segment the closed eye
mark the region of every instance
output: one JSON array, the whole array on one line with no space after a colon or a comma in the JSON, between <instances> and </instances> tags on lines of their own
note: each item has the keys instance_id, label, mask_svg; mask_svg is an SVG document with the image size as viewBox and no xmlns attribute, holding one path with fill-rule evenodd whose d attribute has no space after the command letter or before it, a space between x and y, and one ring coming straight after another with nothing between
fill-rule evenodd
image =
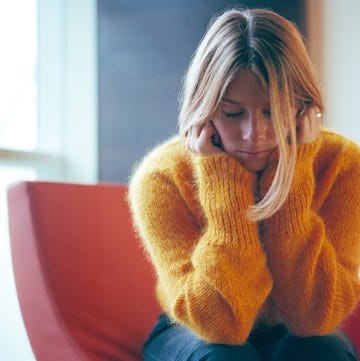
<instances>
[{"instance_id":1,"label":"closed eye","mask_svg":"<svg viewBox=\"0 0 360 361\"><path fill-rule=\"evenodd\" d=\"M245 111L233 112L229 112L223 111L223 116L229 118L240 118L244 116L245 115Z\"/></svg>"}]
</instances>

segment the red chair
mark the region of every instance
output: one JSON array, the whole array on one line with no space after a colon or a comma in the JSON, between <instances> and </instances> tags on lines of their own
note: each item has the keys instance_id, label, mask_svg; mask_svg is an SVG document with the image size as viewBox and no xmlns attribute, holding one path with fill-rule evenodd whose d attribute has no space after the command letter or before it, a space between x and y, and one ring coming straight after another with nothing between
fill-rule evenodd
<instances>
[{"instance_id":1,"label":"red chair","mask_svg":"<svg viewBox=\"0 0 360 361\"><path fill-rule=\"evenodd\" d=\"M8 192L9 225L13 262L17 291L23 318L32 348L37 361L119 360L124 361L141 360L141 347L154 324L160 311L155 299L153 272L134 234L126 199L126 186L110 184L88 185L46 182L22 182L11 186Z\"/></svg>"},{"instance_id":2,"label":"red chair","mask_svg":"<svg viewBox=\"0 0 360 361\"><path fill-rule=\"evenodd\" d=\"M110 184L86 185L49 182L21 182L11 187L8 192L9 221L14 271L18 295L25 325L37 361L68 361L89 360L93 361L116 360L124 361L141 360L141 348L160 311L154 295L154 283L153 272L134 234L126 199L126 186ZM360 351L360 331L358 325L360 317L360 306L346 322L344 327Z\"/></svg>"}]
</instances>

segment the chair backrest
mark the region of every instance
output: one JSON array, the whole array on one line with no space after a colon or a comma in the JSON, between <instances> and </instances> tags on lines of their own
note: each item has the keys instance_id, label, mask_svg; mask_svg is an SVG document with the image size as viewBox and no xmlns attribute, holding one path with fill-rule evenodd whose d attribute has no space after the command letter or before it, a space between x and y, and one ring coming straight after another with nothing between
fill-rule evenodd
<instances>
[{"instance_id":1,"label":"chair backrest","mask_svg":"<svg viewBox=\"0 0 360 361\"><path fill-rule=\"evenodd\" d=\"M25 325L37 361L117 360L128 361L141 359L141 348L159 313L159 307L155 299L153 272L134 233L126 198L127 185L103 184L91 185L51 182L19 182L8 189L9 229L15 278L19 301Z\"/></svg>"}]
</instances>

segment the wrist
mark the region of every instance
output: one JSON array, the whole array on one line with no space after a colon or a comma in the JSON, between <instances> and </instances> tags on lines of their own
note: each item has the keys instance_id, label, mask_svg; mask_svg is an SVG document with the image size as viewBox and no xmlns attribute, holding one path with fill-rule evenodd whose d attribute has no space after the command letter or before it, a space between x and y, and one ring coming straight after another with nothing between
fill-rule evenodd
<instances>
[{"instance_id":1,"label":"wrist","mask_svg":"<svg viewBox=\"0 0 360 361\"><path fill-rule=\"evenodd\" d=\"M241 188L246 187L253 187L256 180L256 174L249 171L241 165L239 161L229 154L223 152L221 153L203 156L196 156L194 161L197 171L198 178L200 183L205 183L216 182L222 184L232 183L236 186Z\"/></svg>"},{"instance_id":2,"label":"wrist","mask_svg":"<svg viewBox=\"0 0 360 361\"><path fill-rule=\"evenodd\" d=\"M228 217L232 218L246 218L245 210L255 203L254 198L254 191L256 180L256 174L249 172L233 157L225 153L217 155L198 157L195 160L196 169L199 187L199 199L208 217L217 222Z\"/></svg>"},{"instance_id":3,"label":"wrist","mask_svg":"<svg viewBox=\"0 0 360 361\"><path fill-rule=\"evenodd\" d=\"M301 144L296 147L295 161L295 165L293 177L296 181L302 182L306 178L307 178L306 174L313 175L313 164L321 143L320 138L315 142L305 144ZM278 156L278 152L274 154L274 155L268 165L264 170L261 177L260 184L261 195L264 196L268 190L274 178L279 163ZM294 183L292 187L293 189Z\"/></svg>"}]
</instances>

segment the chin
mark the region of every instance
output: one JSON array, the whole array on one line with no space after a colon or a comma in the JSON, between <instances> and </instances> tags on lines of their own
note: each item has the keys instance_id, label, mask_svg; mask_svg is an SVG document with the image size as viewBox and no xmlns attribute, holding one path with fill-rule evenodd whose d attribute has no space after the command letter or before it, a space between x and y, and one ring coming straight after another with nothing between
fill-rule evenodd
<instances>
[{"instance_id":1,"label":"chin","mask_svg":"<svg viewBox=\"0 0 360 361\"><path fill-rule=\"evenodd\" d=\"M254 161L242 160L239 159L240 162L244 168L245 168L249 171L255 173L262 171L265 169L268 163L268 159L264 160L258 160Z\"/></svg>"}]
</instances>

